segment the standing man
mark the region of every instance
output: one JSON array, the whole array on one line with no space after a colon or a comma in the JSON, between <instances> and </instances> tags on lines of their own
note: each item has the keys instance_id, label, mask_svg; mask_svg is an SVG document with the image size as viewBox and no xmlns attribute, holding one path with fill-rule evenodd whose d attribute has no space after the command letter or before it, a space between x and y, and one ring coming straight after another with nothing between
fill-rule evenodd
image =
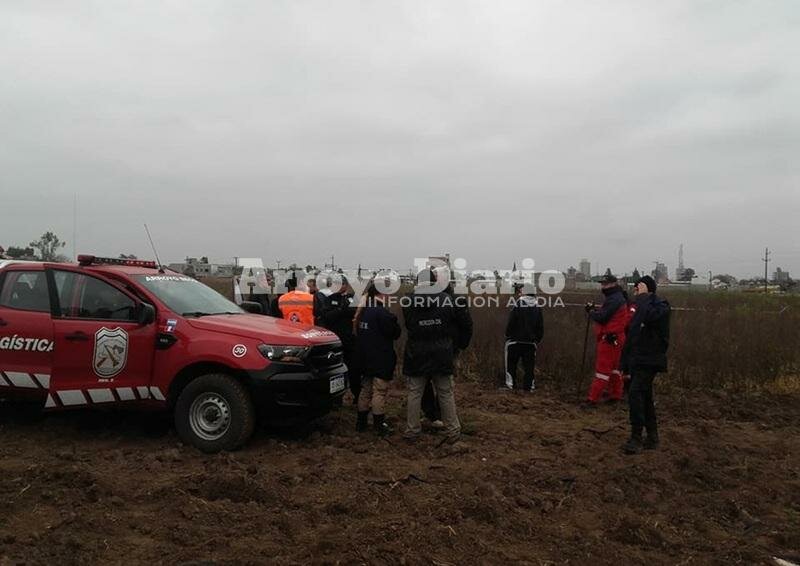
<instances>
[{"instance_id":1,"label":"standing man","mask_svg":"<svg viewBox=\"0 0 800 566\"><path fill-rule=\"evenodd\" d=\"M262 308L262 314L269 315L271 306L269 298L270 284L266 272L262 269L258 269L255 274L255 281L249 283L249 291L248 300L260 304ZM248 275L253 276L253 271L251 268Z\"/></svg>"},{"instance_id":2,"label":"standing man","mask_svg":"<svg viewBox=\"0 0 800 566\"><path fill-rule=\"evenodd\" d=\"M370 283L367 293L366 304L360 310L358 320L357 349L360 369L362 374L360 394L358 400L358 412L356 430L360 432L366 430L368 417L371 409L373 417L373 428L381 436L391 435L392 431L385 419L385 406L390 384L393 378L397 359L393 343L401 336L401 330L396 316L385 307L386 295L380 293L374 284Z\"/></svg>"},{"instance_id":3,"label":"standing man","mask_svg":"<svg viewBox=\"0 0 800 566\"><path fill-rule=\"evenodd\" d=\"M326 296L320 291L318 287L316 274L313 273L306 276L306 284L308 291L312 296L314 300L314 310L315 324L319 324L322 312L323 312L326 299Z\"/></svg>"},{"instance_id":4,"label":"standing man","mask_svg":"<svg viewBox=\"0 0 800 566\"><path fill-rule=\"evenodd\" d=\"M279 297L277 302L281 318L292 322L310 325L314 325L314 300L312 295L307 292L297 290L297 280L294 276L286 281L287 292Z\"/></svg>"},{"instance_id":5,"label":"standing man","mask_svg":"<svg viewBox=\"0 0 800 566\"><path fill-rule=\"evenodd\" d=\"M615 276L609 274L603 276L600 282L605 301L599 306L589 302L586 306L588 316L594 323L594 330L596 341L596 350L595 375L588 392L587 407L594 407L601 401L603 393L608 390L609 402L620 402L623 398L623 382L619 364L625 342L625 333L629 318L626 297Z\"/></svg>"},{"instance_id":6,"label":"standing man","mask_svg":"<svg viewBox=\"0 0 800 566\"><path fill-rule=\"evenodd\" d=\"M513 390L518 366L521 360L524 374L524 390L530 392L535 391L534 373L536 354L538 343L542 340L544 331L542 311L539 307L534 293L523 294L524 284L514 284L514 291L513 306L510 313L505 333L505 384L508 389Z\"/></svg>"},{"instance_id":7,"label":"standing man","mask_svg":"<svg viewBox=\"0 0 800 566\"><path fill-rule=\"evenodd\" d=\"M361 387L359 370L355 347L355 338L353 330L353 322L357 307L352 288L346 278L342 274L340 289L326 297L322 310L318 317L317 324L335 333L339 338L342 344L345 364L347 365L350 389L353 396L353 404L357 404Z\"/></svg>"},{"instance_id":8,"label":"standing man","mask_svg":"<svg viewBox=\"0 0 800 566\"><path fill-rule=\"evenodd\" d=\"M463 295L459 295L455 293L455 281L451 280L444 292L449 296L455 309L467 311L459 315L461 319L468 321L468 326L461 328L455 326L452 328L454 344L454 365L460 353L460 346L466 339L467 344L472 334L472 321L469 314L468 297ZM441 417L441 408L435 394L433 385L430 378L426 383L421 402L422 411L425 417L430 423L434 429L440 429L444 427Z\"/></svg>"},{"instance_id":9,"label":"standing man","mask_svg":"<svg viewBox=\"0 0 800 566\"><path fill-rule=\"evenodd\" d=\"M471 338L472 322L468 310L456 307L451 298L444 292L432 293L420 288L420 282L432 285L436 283L436 271L427 270L420 273L416 289L403 308L404 322L408 333L404 356L403 374L407 377L408 387L406 440L412 442L417 440L421 432L420 416L422 395L427 381L431 380L440 404L446 442L453 443L460 438L460 423L458 419L454 397L453 378L455 352L467 347Z\"/></svg>"},{"instance_id":10,"label":"standing man","mask_svg":"<svg viewBox=\"0 0 800 566\"><path fill-rule=\"evenodd\" d=\"M644 449L657 449L659 440L653 393L653 382L658 372L667 371L667 352L669 344L670 321L671 311L669 303L656 295L656 283L652 277L644 276L637 281L634 288L635 296L635 312L629 326L621 366L623 371L630 374L629 401L631 436L623 449L626 454L638 454ZM642 440L643 428L647 431L646 440Z\"/></svg>"}]
</instances>

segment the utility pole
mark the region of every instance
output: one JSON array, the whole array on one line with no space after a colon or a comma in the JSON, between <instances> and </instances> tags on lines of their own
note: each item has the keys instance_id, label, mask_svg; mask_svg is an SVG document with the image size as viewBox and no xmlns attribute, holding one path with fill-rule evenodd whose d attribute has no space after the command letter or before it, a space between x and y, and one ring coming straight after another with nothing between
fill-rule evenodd
<instances>
[{"instance_id":1,"label":"utility pole","mask_svg":"<svg viewBox=\"0 0 800 566\"><path fill-rule=\"evenodd\" d=\"M770 258L771 253L767 247L765 250L765 254L762 260L765 264L764 271L764 275L765 281L764 285L765 295L767 294L768 290L768 265Z\"/></svg>"},{"instance_id":2,"label":"utility pole","mask_svg":"<svg viewBox=\"0 0 800 566\"><path fill-rule=\"evenodd\" d=\"M712 286L712 272L710 269L708 272L708 289L711 290Z\"/></svg>"},{"instance_id":3,"label":"utility pole","mask_svg":"<svg viewBox=\"0 0 800 566\"><path fill-rule=\"evenodd\" d=\"M72 259L77 262L77 209L78 205L77 192L75 192L73 202L73 220L72 249L73 255Z\"/></svg>"}]
</instances>

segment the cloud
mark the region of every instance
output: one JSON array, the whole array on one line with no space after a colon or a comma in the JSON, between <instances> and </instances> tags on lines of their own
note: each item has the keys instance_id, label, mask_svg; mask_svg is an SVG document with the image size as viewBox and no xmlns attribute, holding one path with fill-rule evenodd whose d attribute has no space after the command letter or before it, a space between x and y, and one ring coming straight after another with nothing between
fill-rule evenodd
<instances>
[{"instance_id":1,"label":"cloud","mask_svg":"<svg viewBox=\"0 0 800 566\"><path fill-rule=\"evenodd\" d=\"M794 2L670 2L665 5L577 2L199 2L129 3L105 1L67 7L41 1L0 6L0 115L5 141L0 148L0 244L27 242L50 228L70 240L73 194L79 196L79 248L101 254L150 253L140 224L148 221L164 257L176 260L186 255L253 256L319 264L332 253L346 264L410 266L413 256L448 252L468 258L471 267L504 267L523 257L535 257L538 266L564 268L584 257L621 272L661 259L674 266L678 243L685 242L687 262L697 268L747 275L760 272L759 252L765 244L790 250L799 202L797 155L800 148L800 79L797 66L799 9ZM774 260L785 269L800 271L800 257L790 251Z\"/></svg>"}]
</instances>

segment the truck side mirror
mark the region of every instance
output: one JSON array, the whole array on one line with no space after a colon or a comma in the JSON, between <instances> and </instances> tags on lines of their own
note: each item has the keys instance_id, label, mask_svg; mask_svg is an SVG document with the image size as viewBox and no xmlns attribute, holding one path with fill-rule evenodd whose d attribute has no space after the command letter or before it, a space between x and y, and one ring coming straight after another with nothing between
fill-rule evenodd
<instances>
[{"instance_id":1,"label":"truck side mirror","mask_svg":"<svg viewBox=\"0 0 800 566\"><path fill-rule=\"evenodd\" d=\"M138 308L137 319L138 324L142 326L148 325L155 321L156 312L154 306L150 304L146 303L141 303Z\"/></svg>"},{"instance_id":2,"label":"truck side mirror","mask_svg":"<svg viewBox=\"0 0 800 566\"><path fill-rule=\"evenodd\" d=\"M262 306L260 303L252 301L243 301L239 306L245 311L249 313L256 314L264 314Z\"/></svg>"}]
</instances>

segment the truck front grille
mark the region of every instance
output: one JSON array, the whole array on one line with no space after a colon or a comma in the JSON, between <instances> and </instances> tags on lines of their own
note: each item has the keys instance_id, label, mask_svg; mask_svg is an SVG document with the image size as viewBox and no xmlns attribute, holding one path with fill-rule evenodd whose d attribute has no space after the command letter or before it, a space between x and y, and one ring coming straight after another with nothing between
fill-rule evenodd
<instances>
[{"instance_id":1,"label":"truck front grille","mask_svg":"<svg viewBox=\"0 0 800 566\"><path fill-rule=\"evenodd\" d=\"M335 368L343 363L343 351L341 343L337 342L330 344L320 345L312 347L307 357L308 362L312 368L319 371L323 371Z\"/></svg>"}]
</instances>

